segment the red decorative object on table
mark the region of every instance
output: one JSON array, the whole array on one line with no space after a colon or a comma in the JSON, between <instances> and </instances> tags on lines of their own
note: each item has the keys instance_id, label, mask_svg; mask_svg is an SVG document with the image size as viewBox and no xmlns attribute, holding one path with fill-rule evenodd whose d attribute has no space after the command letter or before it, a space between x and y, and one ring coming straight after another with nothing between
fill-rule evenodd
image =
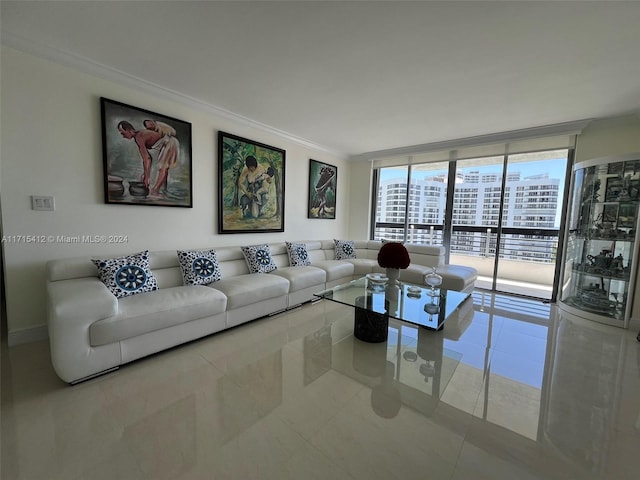
<instances>
[{"instance_id":1,"label":"red decorative object on table","mask_svg":"<svg viewBox=\"0 0 640 480\"><path fill-rule=\"evenodd\" d=\"M377 259L379 266L383 268L406 269L410 264L410 258L407 249L402 243L396 242L386 242L381 247L378 254Z\"/></svg>"}]
</instances>

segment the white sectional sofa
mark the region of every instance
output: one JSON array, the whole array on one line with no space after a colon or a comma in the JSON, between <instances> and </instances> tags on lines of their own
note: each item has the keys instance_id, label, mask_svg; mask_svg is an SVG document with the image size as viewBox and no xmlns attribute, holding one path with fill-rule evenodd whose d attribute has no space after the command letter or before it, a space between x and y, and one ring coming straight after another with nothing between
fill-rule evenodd
<instances>
[{"instance_id":1,"label":"white sectional sofa","mask_svg":"<svg viewBox=\"0 0 640 480\"><path fill-rule=\"evenodd\" d=\"M99 278L96 265L87 257L52 260L47 265L48 327L52 363L57 374L65 382L76 383L117 368L121 365L168 348L262 317L286 310L313 299L313 294L372 272L383 272L376 262L381 241L354 241L356 258L336 260L334 240L297 242L305 244L310 262L309 266L290 266L285 243L269 244L271 256L278 269L268 273L250 273L240 246L215 248L222 279L207 285L184 285L176 250L149 252L150 268L157 281L158 289L117 299ZM423 276L435 265L443 278L443 288L471 292L478 273L473 268L444 264L444 247L406 244L412 264L401 272L401 280L423 284Z\"/></svg>"}]
</instances>

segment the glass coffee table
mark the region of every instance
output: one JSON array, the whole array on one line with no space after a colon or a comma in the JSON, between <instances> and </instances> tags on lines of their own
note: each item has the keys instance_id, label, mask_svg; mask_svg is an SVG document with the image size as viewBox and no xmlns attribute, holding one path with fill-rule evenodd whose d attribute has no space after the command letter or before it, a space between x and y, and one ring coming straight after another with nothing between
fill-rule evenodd
<instances>
[{"instance_id":1,"label":"glass coffee table","mask_svg":"<svg viewBox=\"0 0 640 480\"><path fill-rule=\"evenodd\" d=\"M402 282L395 284L375 284L366 277L363 277L318 293L313 295L317 297L354 307L354 336L361 340L372 343L384 342L387 338L389 317L429 329L440 330L449 316L468 298L471 294L450 290L438 289L435 293L428 287Z\"/></svg>"}]
</instances>

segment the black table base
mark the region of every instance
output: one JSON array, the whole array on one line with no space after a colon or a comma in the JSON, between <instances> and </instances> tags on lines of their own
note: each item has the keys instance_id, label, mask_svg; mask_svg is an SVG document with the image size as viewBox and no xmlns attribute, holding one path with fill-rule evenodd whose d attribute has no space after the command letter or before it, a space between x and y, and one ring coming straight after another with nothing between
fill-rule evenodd
<instances>
[{"instance_id":1,"label":"black table base","mask_svg":"<svg viewBox=\"0 0 640 480\"><path fill-rule=\"evenodd\" d=\"M389 316L385 313L379 313L371 311L365 308L362 308L358 305L364 305L365 297L357 297L354 318L354 336L360 340L371 343L376 343L385 342L388 337L388 332Z\"/></svg>"}]
</instances>

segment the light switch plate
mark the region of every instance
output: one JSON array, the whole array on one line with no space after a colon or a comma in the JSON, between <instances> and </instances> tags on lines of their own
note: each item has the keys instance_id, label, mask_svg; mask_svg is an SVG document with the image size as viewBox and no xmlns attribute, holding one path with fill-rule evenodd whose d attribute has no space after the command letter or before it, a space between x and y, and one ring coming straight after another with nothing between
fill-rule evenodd
<instances>
[{"instance_id":1,"label":"light switch plate","mask_svg":"<svg viewBox=\"0 0 640 480\"><path fill-rule=\"evenodd\" d=\"M53 196L36 196L31 196L32 209L40 211L55 211L55 202Z\"/></svg>"}]
</instances>

